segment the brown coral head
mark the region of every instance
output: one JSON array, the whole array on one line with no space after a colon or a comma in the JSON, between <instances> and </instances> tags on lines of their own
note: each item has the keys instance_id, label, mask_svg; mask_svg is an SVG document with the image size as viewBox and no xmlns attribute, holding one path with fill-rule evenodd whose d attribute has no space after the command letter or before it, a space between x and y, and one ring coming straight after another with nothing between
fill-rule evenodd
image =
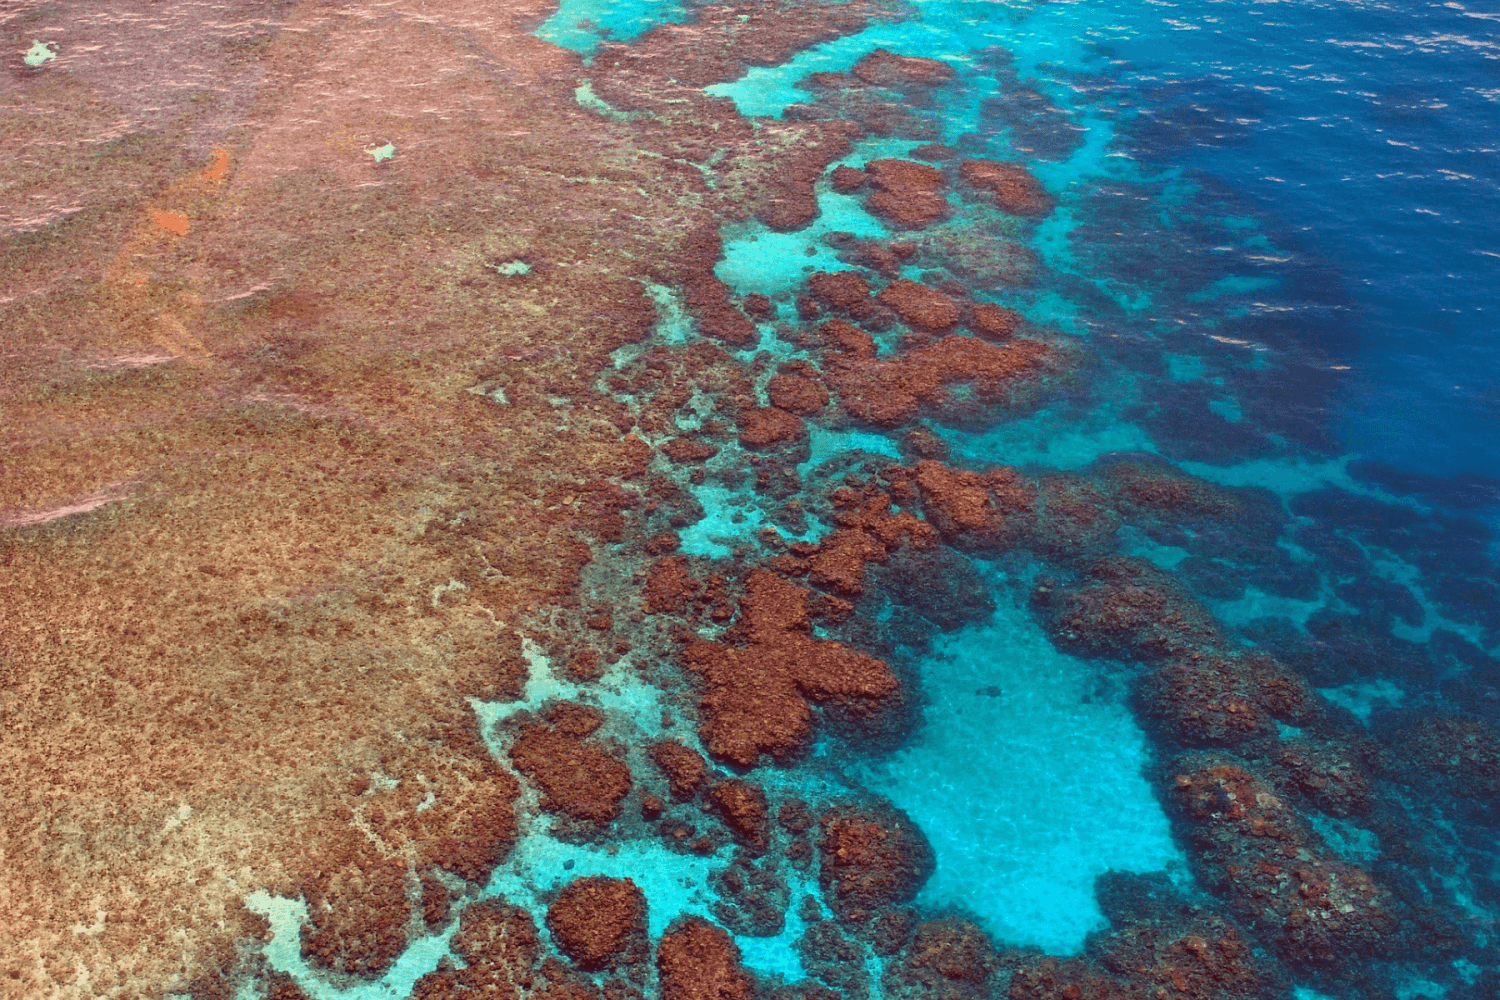
<instances>
[{"instance_id":1,"label":"brown coral head","mask_svg":"<svg viewBox=\"0 0 1500 1000\"><path fill-rule=\"evenodd\" d=\"M630 878L618 879L599 876L578 879L568 885L547 911L546 923L559 949L583 969L593 971L615 965L634 938L644 941L646 900L642 892Z\"/></svg>"}]
</instances>

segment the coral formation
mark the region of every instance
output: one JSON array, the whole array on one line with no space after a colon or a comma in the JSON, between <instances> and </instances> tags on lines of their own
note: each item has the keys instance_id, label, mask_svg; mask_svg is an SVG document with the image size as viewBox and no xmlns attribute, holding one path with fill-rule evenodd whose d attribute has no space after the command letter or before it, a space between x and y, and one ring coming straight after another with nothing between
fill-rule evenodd
<instances>
[{"instance_id":1,"label":"coral formation","mask_svg":"<svg viewBox=\"0 0 1500 1000\"><path fill-rule=\"evenodd\" d=\"M915 329L933 332L946 331L956 326L962 314L958 303L940 291L919 283L903 279L891 283L882 289L876 300L893 309L903 322Z\"/></svg>"},{"instance_id":2,"label":"coral formation","mask_svg":"<svg viewBox=\"0 0 1500 1000\"><path fill-rule=\"evenodd\" d=\"M1022 164L970 159L960 163L960 177L967 186L990 196L996 206L1009 213L1026 216L1041 216L1049 213L1053 206L1052 200L1040 183Z\"/></svg>"},{"instance_id":3,"label":"coral formation","mask_svg":"<svg viewBox=\"0 0 1500 1000\"><path fill-rule=\"evenodd\" d=\"M767 385L768 396L773 406L784 411L805 416L813 416L825 408L829 400L828 391L814 379L817 373L803 363L793 363L785 366Z\"/></svg>"},{"instance_id":4,"label":"coral formation","mask_svg":"<svg viewBox=\"0 0 1500 1000\"><path fill-rule=\"evenodd\" d=\"M508 755L519 773L537 785L542 793L542 809L589 823L605 823L620 816L622 801L634 785L629 767L590 737L604 722L604 715L597 709L573 703L559 703L548 708L539 719L521 721Z\"/></svg>"},{"instance_id":5,"label":"coral formation","mask_svg":"<svg viewBox=\"0 0 1500 1000\"><path fill-rule=\"evenodd\" d=\"M956 75L951 66L941 60L896 54L882 48L877 48L859 59L849 71L853 76L869 85L901 89L909 85L928 86L937 86L952 82Z\"/></svg>"},{"instance_id":6,"label":"coral formation","mask_svg":"<svg viewBox=\"0 0 1500 1000\"><path fill-rule=\"evenodd\" d=\"M793 413L773 407L742 409L740 416L740 443L749 448L762 448L802 437L806 432L804 422Z\"/></svg>"},{"instance_id":7,"label":"coral formation","mask_svg":"<svg viewBox=\"0 0 1500 1000\"><path fill-rule=\"evenodd\" d=\"M531 981L542 955L540 936L530 913L499 899L476 902L465 908L458 931L452 941L452 950L466 965L461 969L444 969L432 972L418 980L411 995L422 1000L444 1000L477 994L513 995L518 983Z\"/></svg>"},{"instance_id":8,"label":"coral formation","mask_svg":"<svg viewBox=\"0 0 1500 1000\"><path fill-rule=\"evenodd\" d=\"M727 824L737 840L752 850L763 850L767 844L768 826L768 808L765 794L759 787L738 779L730 779L712 786L707 793L708 802Z\"/></svg>"},{"instance_id":9,"label":"coral formation","mask_svg":"<svg viewBox=\"0 0 1500 1000\"><path fill-rule=\"evenodd\" d=\"M674 799L685 800L693 798L709 778L708 766L699 753L679 742L663 740L649 746L649 753L652 760L668 779L670 792Z\"/></svg>"},{"instance_id":10,"label":"coral formation","mask_svg":"<svg viewBox=\"0 0 1500 1000\"><path fill-rule=\"evenodd\" d=\"M1021 328L1022 318L1016 311L988 303L979 303L972 307L969 314L968 325L973 332L984 339L999 343L1009 339Z\"/></svg>"},{"instance_id":11,"label":"coral formation","mask_svg":"<svg viewBox=\"0 0 1500 1000\"><path fill-rule=\"evenodd\" d=\"M842 920L858 925L874 918L883 908L910 901L929 877L935 861L925 835L902 813L885 802L872 806L846 806L830 810L820 817L820 882L826 902Z\"/></svg>"},{"instance_id":12,"label":"coral formation","mask_svg":"<svg viewBox=\"0 0 1500 1000\"><path fill-rule=\"evenodd\" d=\"M858 421L881 426L897 426L913 420L926 408L939 411L958 408L963 400L953 392L959 385L971 387L971 399L989 408L1017 405L1061 363L1054 349L1041 341L1021 338L999 346L968 336L951 335L888 358L878 357L868 333L840 320L832 320L819 327L820 338L833 349L825 360L825 383L836 393L839 408ZM947 314L940 308L921 315L940 322ZM914 309L925 307L925 298L913 304Z\"/></svg>"},{"instance_id":13,"label":"coral formation","mask_svg":"<svg viewBox=\"0 0 1500 1000\"><path fill-rule=\"evenodd\" d=\"M755 981L741 966L738 948L723 930L701 919L688 919L671 928L662 938L658 947L657 958L663 1000L750 1000L755 994Z\"/></svg>"},{"instance_id":14,"label":"coral formation","mask_svg":"<svg viewBox=\"0 0 1500 1000\"><path fill-rule=\"evenodd\" d=\"M736 934L755 937L774 937L782 933L786 925L786 913L790 897L789 885L769 859L758 864L743 852L738 852L729 865L712 873L708 882L719 898L711 907L712 915L726 928Z\"/></svg>"},{"instance_id":15,"label":"coral formation","mask_svg":"<svg viewBox=\"0 0 1500 1000\"><path fill-rule=\"evenodd\" d=\"M906 160L882 159L866 163L865 173L872 191L864 201L866 209L900 229L922 229L946 218L951 210L942 192L945 181L942 171L928 165Z\"/></svg>"},{"instance_id":16,"label":"coral formation","mask_svg":"<svg viewBox=\"0 0 1500 1000\"><path fill-rule=\"evenodd\" d=\"M919 923L910 943L900 956L901 960L888 965L883 985L888 996L900 997L930 997L956 1000L960 998L988 995L997 976L999 963L987 935L973 923L958 917Z\"/></svg>"},{"instance_id":17,"label":"coral formation","mask_svg":"<svg viewBox=\"0 0 1500 1000\"><path fill-rule=\"evenodd\" d=\"M1317 711L1314 696L1302 679L1271 658L1260 654L1209 653L1193 654L1160 667L1144 678L1141 695L1147 716L1158 721L1167 739L1184 746L1227 746L1275 734L1278 719L1292 725L1307 725Z\"/></svg>"},{"instance_id":18,"label":"coral formation","mask_svg":"<svg viewBox=\"0 0 1500 1000\"><path fill-rule=\"evenodd\" d=\"M646 899L632 880L594 877L575 880L567 886L547 910L546 923L550 934L560 950L584 970L597 971L619 962L643 962L647 953L645 935Z\"/></svg>"},{"instance_id":19,"label":"coral formation","mask_svg":"<svg viewBox=\"0 0 1500 1000\"><path fill-rule=\"evenodd\" d=\"M453 933L452 958L418 980L412 996L643 1000L652 987L645 891L672 879L524 875L548 837L610 865L626 843L688 865L691 916L657 912L656 983L664 1000L899 998L1283 998L1293 975L1356 996L1379 958L1440 970L1455 1000L1492 985L1493 945L1474 917L1496 899L1455 889L1487 866L1500 813L1496 601L1486 524L1332 487L1288 492L1211 484L1158 455L1115 452L1055 468L987 466L950 429L988 429L1045 399L1044 428L1093 405L1079 341L1046 330L1048 264L1024 244L1055 203L1024 165L979 158L992 135L952 135L933 109L960 69L993 74L996 107L1032 106L1036 120L1003 122L1017 151L1062 116L991 53L972 66L875 49L842 73L814 73L784 115L751 120L705 90L895 15L877 4L709 3L584 59L533 36L547 5L392 1L373 25L316 4L279 5L254 43L198 46L225 114L163 102L159 121L132 120L130 144L48 141L55 166L97 178L66 222L0 245L0 326L43 332L11 345L0 377L1 771L0 881L10 887L0 939L0 989L28 997L306 996L291 976L267 971L269 924L243 903L256 890L307 904L298 950L313 975L368 986L421 934ZM1059 651L1120 662L1099 675L1169 763L1152 775L1198 883L1187 900L1159 879L1106 875L1096 893L1109 922L1075 958L997 949L975 922L913 904L936 862L922 830L885 800L864 800L841 758L914 739L923 693L910 686L935 635L987 620L997 605L996 579L1019 590ZM1221 358L1161 357L1111 330L1088 343L1111 367L1150 353L1155 392L1127 413L1172 458L1202 455L1205 404L1247 455L1280 443L1242 417L1268 399L1206 403L1199 380L1249 384ZM111 106L123 71L100 63L99 77L29 74L16 85L47 108ZM807 981L756 983L731 936L777 938L792 928ZM789 286L737 284L735 252L807 236ZM859 198L898 238L810 229L829 190ZM1293 625L1224 611L1259 594L1316 606ZM523 829L514 873L546 921L490 894ZM1351 462L1387 490L1429 495L1434 488ZM34 164L13 159L20 189L45 188Z\"/></svg>"},{"instance_id":20,"label":"coral formation","mask_svg":"<svg viewBox=\"0 0 1500 1000\"><path fill-rule=\"evenodd\" d=\"M1145 1000L1165 995L1203 1000L1263 1000L1286 995L1286 983L1271 964L1257 954L1253 943L1233 923L1214 916L1187 917L1165 914L1134 918L1128 927L1116 927L1091 943L1089 959L1024 959L1010 977L1010 1000Z\"/></svg>"},{"instance_id":21,"label":"coral formation","mask_svg":"<svg viewBox=\"0 0 1500 1000\"><path fill-rule=\"evenodd\" d=\"M1329 852L1293 808L1240 762L1230 757L1188 756L1171 763L1171 806L1193 846L1192 858L1197 876L1225 897L1236 916L1258 932L1283 960L1296 969L1338 968L1393 949L1398 923L1394 899L1364 871Z\"/></svg>"},{"instance_id":22,"label":"coral formation","mask_svg":"<svg viewBox=\"0 0 1500 1000\"><path fill-rule=\"evenodd\" d=\"M743 767L753 766L762 753L782 761L804 749L812 733L812 703L836 705L856 715L871 715L899 693L899 683L885 662L810 634L809 592L765 570L755 570L747 578L741 606L743 646L699 639L688 644L681 653L685 667L703 679L701 736L704 746L713 757Z\"/></svg>"},{"instance_id":23,"label":"coral formation","mask_svg":"<svg viewBox=\"0 0 1500 1000\"><path fill-rule=\"evenodd\" d=\"M1090 565L1080 587L1060 592L1044 584L1038 587L1035 599L1038 609L1050 619L1050 628L1060 646L1083 655L1157 661L1169 658L1189 657L1222 643L1224 636L1213 618L1171 575L1145 561L1116 556Z\"/></svg>"}]
</instances>

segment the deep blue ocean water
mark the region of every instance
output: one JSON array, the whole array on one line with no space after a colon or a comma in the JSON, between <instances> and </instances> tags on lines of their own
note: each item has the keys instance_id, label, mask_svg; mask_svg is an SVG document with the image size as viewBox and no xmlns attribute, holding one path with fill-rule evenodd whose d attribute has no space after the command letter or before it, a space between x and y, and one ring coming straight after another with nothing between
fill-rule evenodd
<instances>
[{"instance_id":1,"label":"deep blue ocean water","mask_svg":"<svg viewBox=\"0 0 1500 1000\"><path fill-rule=\"evenodd\" d=\"M1469 677L1494 676L1500 629L1494 529L1500 516L1500 239L1500 10L1456 3L1057 0L1046 4L916 0L905 16L714 88L750 115L776 117L815 97L796 85L812 72L846 69L876 47L948 61L960 75L931 111L944 141L966 155L1023 160L1059 200L1031 242L1042 266L1034 286L977 286L972 291L1083 338L1113 366L1082 397L981 433L945 428L955 463L1077 469L1112 451L1151 451L1207 480L1270 489L1299 519L1299 533L1282 544L1316 585L1279 591L1255 583L1199 596L1249 644L1327 643L1329 621L1354 621L1373 658L1325 668L1313 678L1326 697L1368 725L1405 706L1468 708ZM1024 582L984 565L999 609L992 620L940 640L920 668L927 723L898 752L840 763L828 745L804 771L755 773L769 787L848 781L888 796L928 830L939 865L918 904L970 915L1000 941L1071 955L1105 922L1092 896L1093 877L1109 869L1164 871L1184 885L1191 879L1143 773L1151 753L1111 672L1057 652L1023 608ZM536 834L493 888L522 901L571 874L632 875L647 887L655 926L678 912L708 912L705 865L678 857L562 846ZM826 234L886 235L854 199L823 191L821 220L801 233L772 233L751 223L728 231L720 275L739 292L788 293L809 269L841 267ZM570 0L537 33L581 52L691 17L691 5ZM688 552L715 557L762 527L751 497L702 490L709 517L683 535ZM1500 913L1500 891L1470 848L1454 849L1453 900L1490 925ZM740 938L748 964L762 973L799 974L796 916L777 939ZM897 456L896 443L878 435L814 432L814 465L852 450ZM436 962L442 946L429 946L367 994L382 997ZM649 689L616 691L611 706L649 719L658 708ZM1135 553L1175 568L1188 551L1141 538ZM848 163L907 152L916 142L882 141L856 149ZM1348 823L1323 835L1368 855L1369 832ZM1335 539L1359 549L1343 569L1325 562ZM1393 995L1418 996L1432 985L1413 971ZM987 684L1012 694L979 706L968 692ZM526 703L560 693L542 672ZM353 996L300 975L314 996ZM290 945L272 961L297 968Z\"/></svg>"},{"instance_id":2,"label":"deep blue ocean water","mask_svg":"<svg viewBox=\"0 0 1500 1000\"><path fill-rule=\"evenodd\" d=\"M993 137L990 148L1028 153L1042 165L1060 160L1070 139L1107 144L1110 161L1050 173L1054 191L1102 177L1174 178L1194 187L1202 206L1233 210L1260 239L1243 238L1261 295L1241 296L1240 308L1267 326L1296 331L1295 340L1344 373L1331 381L1327 418L1340 449L1429 475L1494 477L1500 469L1495 425L1500 415L1500 356L1493 347L1499 255L1493 235L1500 218L1496 163L1500 148L1500 8L1473 3L1235 2L1126 3L1061 0L1052 3L916 2L912 21L888 32L906 53L939 56L975 72L971 82L984 88L985 59L1014 60L1005 68L1054 104L1037 108L1031 128ZM539 31L542 36L587 52L604 31L613 40L632 38L659 20L681 21L681 5L570 2ZM1151 246L1152 268L1176 269L1190 282L1194 271L1225 271L1226 247L1216 240L1195 248ZM826 47L832 58L799 58L791 71L751 74L791 83L809 70L843 67L872 45L845 41ZM1152 309L1135 322L1205 321L1203 316ZM1121 256L1133 249L1127 238L1112 248ZM994 109L998 114L1018 108L1014 99ZM1191 250L1218 257L1205 265ZM1120 272L1144 262L1118 261Z\"/></svg>"}]
</instances>

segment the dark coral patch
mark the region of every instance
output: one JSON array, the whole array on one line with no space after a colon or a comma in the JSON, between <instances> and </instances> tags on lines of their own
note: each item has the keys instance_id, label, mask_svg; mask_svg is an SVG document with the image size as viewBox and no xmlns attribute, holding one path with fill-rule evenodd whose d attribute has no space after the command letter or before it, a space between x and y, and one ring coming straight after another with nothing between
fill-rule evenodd
<instances>
[{"instance_id":1,"label":"dark coral patch","mask_svg":"<svg viewBox=\"0 0 1500 1000\"><path fill-rule=\"evenodd\" d=\"M990 195L996 205L1004 211L1021 216L1044 216L1052 211L1053 200L1037 179L1021 164L986 160L965 160L960 165L960 176L967 185Z\"/></svg>"},{"instance_id":2,"label":"dark coral patch","mask_svg":"<svg viewBox=\"0 0 1500 1000\"><path fill-rule=\"evenodd\" d=\"M836 529L820 543L794 547L793 552L772 561L772 569L793 576L805 575L817 587L848 598L858 597L865 592L864 578L867 562L885 563L891 554L903 546L928 552L936 546L936 536L930 526L908 512L893 513L890 495L873 488L860 492L843 486L830 497Z\"/></svg>"},{"instance_id":3,"label":"dark coral patch","mask_svg":"<svg viewBox=\"0 0 1500 1000\"><path fill-rule=\"evenodd\" d=\"M763 321L773 319L776 312L774 304L766 295L759 293L753 293L746 296L741 303L745 312L757 320Z\"/></svg>"},{"instance_id":4,"label":"dark coral patch","mask_svg":"<svg viewBox=\"0 0 1500 1000\"><path fill-rule=\"evenodd\" d=\"M1191 1000L1260 1000L1287 995L1286 975L1233 922L1188 904L1160 877L1110 873L1100 878L1095 889L1111 923L1110 929L1091 938L1087 957L1071 959L1021 957L1010 981L1009 1000L1139 1000L1167 996Z\"/></svg>"},{"instance_id":5,"label":"dark coral patch","mask_svg":"<svg viewBox=\"0 0 1500 1000\"><path fill-rule=\"evenodd\" d=\"M871 286L856 271L836 271L832 272L816 272L808 277L809 292L815 300L831 308L843 311L853 310L868 299L871 293Z\"/></svg>"},{"instance_id":6,"label":"dark coral patch","mask_svg":"<svg viewBox=\"0 0 1500 1000\"><path fill-rule=\"evenodd\" d=\"M546 923L558 948L584 970L595 971L612 966L622 961L634 962L645 959L645 925L646 903L644 895L632 880L601 877L577 879L567 886L547 910Z\"/></svg>"},{"instance_id":7,"label":"dark coral patch","mask_svg":"<svg viewBox=\"0 0 1500 1000\"><path fill-rule=\"evenodd\" d=\"M870 358L875 356L876 349L873 337L866 331L843 320L830 320L817 328L817 336L827 346L853 358Z\"/></svg>"},{"instance_id":8,"label":"dark coral patch","mask_svg":"<svg viewBox=\"0 0 1500 1000\"><path fill-rule=\"evenodd\" d=\"M670 793L675 800L686 800L693 798L708 779L710 774L706 763L698 752L676 741L664 740L652 744L649 749L649 755L654 763L668 779Z\"/></svg>"},{"instance_id":9,"label":"dark coral patch","mask_svg":"<svg viewBox=\"0 0 1500 1000\"><path fill-rule=\"evenodd\" d=\"M1393 749L1391 770L1409 785L1435 787L1450 795L1482 802L1488 823L1495 824L1500 817L1500 732L1494 724L1472 716L1449 715L1433 718L1422 718L1400 718L1385 737Z\"/></svg>"},{"instance_id":10,"label":"dark coral patch","mask_svg":"<svg viewBox=\"0 0 1500 1000\"><path fill-rule=\"evenodd\" d=\"M1171 575L1146 562L1123 557L1113 557L1093 563L1079 588L1059 590L1045 584L1038 586L1033 603L1046 621L1053 640L1060 648L1082 655L1153 661L1176 657L1186 659L1223 645L1225 638L1217 622Z\"/></svg>"},{"instance_id":11,"label":"dark coral patch","mask_svg":"<svg viewBox=\"0 0 1500 1000\"><path fill-rule=\"evenodd\" d=\"M870 335L842 321L831 321L818 328L823 337L845 349L826 358L825 383L838 394L840 407L856 420L881 426L896 426L914 419L926 408L953 408L956 404L953 388L960 385L972 386L973 405L987 408L1020 402L1059 360L1053 348L1036 340L1018 340L999 346L970 337L953 335L889 358L876 358Z\"/></svg>"},{"instance_id":12,"label":"dark coral patch","mask_svg":"<svg viewBox=\"0 0 1500 1000\"><path fill-rule=\"evenodd\" d=\"M980 303L971 308L967 325L977 335L992 342L1003 342L1013 337L1019 329L1023 321L1021 314L1013 310L989 303Z\"/></svg>"},{"instance_id":13,"label":"dark coral patch","mask_svg":"<svg viewBox=\"0 0 1500 1000\"><path fill-rule=\"evenodd\" d=\"M880 292L877 301L893 309L904 323L916 329L932 332L940 332L949 330L956 326L962 314L960 304L944 293L917 282L903 279L892 283Z\"/></svg>"},{"instance_id":14,"label":"dark coral patch","mask_svg":"<svg viewBox=\"0 0 1500 1000\"><path fill-rule=\"evenodd\" d=\"M768 807L765 794L759 787L738 779L730 779L714 785L708 792L708 800L714 810L726 823L737 840L753 850L764 850L768 841Z\"/></svg>"},{"instance_id":15,"label":"dark coral patch","mask_svg":"<svg viewBox=\"0 0 1500 1000\"><path fill-rule=\"evenodd\" d=\"M883 159L866 163L865 171L874 190L865 200L865 206L873 214L902 229L921 229L940 221L949 215L950 207L942 192L944 177L942 171L929 165L907 160Z\"/></svg>"},{"instance_id":16,"label":"dark coral patch","mask_svg":"<svg viewBox=\"0 0 1500 1000\"><path fill-rule=\"evenodd\" d=\"M1156 721L1167 737L1182 746L1229 746L1276 733L1276 720L1305 725L1316 711L1316 698L1304 681L1272 658L1258 654L1210 653L1193 655L1158 668L1144 679L1140 695L1146 715Z\"/></svg>"},{"instance_id":17,"label":"dark coral patch","mask_svg":"<svg viewBox=\"0 0 1500 1000\"><path fill-rule=\"evenodd\" d=\"M468 996L517 996L517 984L530 981L541 955L541 941L534 922L527 912L500 899L492 899L473 903L464 909L457 932L452 941L452 951L465 963L462 969L442 968L418 979L411 996L420 1000L439 1000Z\"/></svg>"},{"instance_id":18,"label":"dark coral patch","mask_svg":"<svg viewBox=\"0 0 1500 1000\"><path fill-rule=\"evenodd\" d=\"M899 89L910 85L927 86L937 86L953 81L956 75L952 67L939 60L922 57L913 57L896 54L882 48L877 48L860 59L850 70L853 76L869 85Z\"/></svg>"},{"instance_id":19,"label":"dark coral patch","mask_svg":"<svg viewBox=\"0 0 1500 1000\"><path fill-rule=\"evenodd\" d=\"M303 888L312 919L302 927L301 950L303 958L318 965L359 976L377 975L389 967L406 947L411 909L405 885L406 867L399 860L373 860L367 865L346 867L309 881Z\"/></svg>"},{"instance_id":20,"label":"dark coral patch","mask_svg":"<svg viewBox=\"0 0 1500 1000\"><path fill-rule=\"evenodd\" d=\"M705 688L699 704L704 716L699 728L704 745L713 757L746 767L754 765L762 752L782 761L802 750L810 739L812 720L810 701L838 706L856 715L872 715L899 692L899 683L886 663L833 642L812 637L808 592L765 570L754 570L747 579L737 636L744 645L695 640L682 653L687 668L704 679Z\"/></svg>"},{"instance_id":21,"label":"dark coral patch","mask_svg":"<svg viewBox=\"0 0 1500 1000\"><path fill-rule=\"evenodd\" d=\"M542 809L597 824L618 818L623 800L633 786L629 767L589 738L605 720L600 710L572 703L562 703L549 708L539 720L522 722L508 756L517 769L542 791Z\"/></svg>"},{"instance_id":22,"label":"dark coral patch","mask_svg":"<svg viewBox=\"0 0 1500 1000\"><path fill-rule=\"evenodd\" d=\"M797 415L775 407L742 409L740 416L740 432L739 439L742 445L751 448L762 448L803 437L806 433L805 424Z\"/></svg>"},{"instance_id":23,"label":"dark coral patch","mask_svg":"<svg viewBox=\"0 0 1500 1000\"><path fill-rule=\"evenodd\" d=\"M762 937L775 937L785 929L786 913L790 900L790 890L786 879L779 874L774 860L768 859L757 865L748 852L740 850L729 865L712 873L709 882L720 900L710 905L710 913L734 934Z\"/></svg>"},{"instance_id":24,"label":"dark coral patch","mask_svg":"<svg viewBox=\"0 0 1500 1000\"><path fill-rule=\"evenodd\" d=\"M756 993L754 980L741 966L739 949L727 933L704 920L689 918L670 929L661 939L657 954L662 1000L752 1000Z\"/></svg>"},{"instance_id":25,"label":"dark coral patch","mask_svg":"<svg viewBox=\"0 0 1500 1000\"><path fill-rule=\"evenodd\" d=\"M1256 929L1283 961L1298 968L1346 969L1368 956L1386 954L1398 945L1394 900L1367 872L1333 855L1275 790L1238 760L1221 756L1191 755L1172 763L1169 807L1186 829L1191 858L1197 875L1227 901L1237 917Z\"/></svg>"},{"instance_id":26,"label":"dark coral patch","mask_svg":"<svg viewBox=\"0 0 1500 1000\"><path fill-rule=\"evenodd\" d=\"M768 396L773 406L789 412L805 416L817 414L827 405L829 398L827 390L812 376L816 372L804 363L794 362L772 378L767 387Z\"/></svg>"},{"instance_id":27,"label":"dark coral patch","mask_svg":"<svg viewBox=\"0 0 1500 1000\"><path fill-rule=\"evenodd\" d=\"M984 472L957 469L929 460L917 463L912 480L919 494L921 507L926 518L949 542L965 549L988 549L1001 551L1026 541L1033 535L1039 500L1039 492L1035 483L1024 478L1014 469L1003 467Z\"/></svg>"},{"instance_id":28,"label":"dark coral patch","mask_svg":"<svg viewBox=\"0 0 1500 1000\"><path fill-rule=\"evenodd\" d=\"M864 186L867 180L867 176L864 171L841 164L830 173L830 182L835 192L842 194L852 194Z\"/></svg>"},{"instance_id":29,"label":"dark coral patch","mask_svg":"<svg viewBox=\"0 0 1500 1000\"><path fill-rule=\"evenodd\" d=\"M643 604L647 612L654 614L684 612L690 602L698 596L704 586L689 572L687 556L676 555L663 558L651 567L645 588Z\"/></svg>"},{"instance_id":30,"label":"dark coral patch","mask_svg":"<svg viewBox=\"0 0 1500 1000\"><path fill-rule=\"evenodd\" d=\"M821 817L819 850L821 861L820 883L825 901L840 918L859 924L870 919L885 907L911 901L932 873L935 861L925 835L906 815L885 802L871 807L848 806L830 810Z\"/></svg>"},{"instance_id":31,"label":"dark coral patch","mask_svg":"<svg viewBox=\"0 0 1500 1000\"><path fill-rule=\"evenodd\" d=\"M847 937L834 922L819 921L811 924L794 946L807 973L837 991L837 996L845 998L860 998L869 996L869 978L864 966L864 949Z\"/></svg>"},{"instance_id":32,"label":"dark coral patch","mask_svg":"<svg viewBox=\"0 0 1500 1000\"><path fill-rule=\"evenodd\" d=\"M905 491L915 487L925 516L953 546L971 550L1003 552L1016 547L1029 548L1061 562L1077 562L1113 551L1120 520L1110 504L1111 496L1092 479L1072 474L1051 474L1032 479L1011 468L1001 467L982 472L952 468L931 460L919 461L913 470L901 470L893 477L893 490Z\"/></svg>"},{"instance_id":33,"label":"dark coral patch","mask_svg":"<svg viewBox=\"0 0 1500 1000\"><path fill-rule=\"evenodd\" d=\"M716 446L704 441L686 437L676 437L665 443L661 450L674 463L694 463L701 462L716 455L719 450Z\"/></svg>"},{"instance_id":34,"label":"dark coral patch","mask_svg":"<svg viewBox=\"0 0 1500 1000\"><path fill-rule=\"evenodd\" d=\"M982 930L969 921L959 918L946 918L920 923L899 961L888 964L883 984L889 996L932 998L936 1000L961 1000L971 997L988 995L1001 965L992 945Z\"/></svg>"},{"instance_id":35,"label":"dark coral patch","mask_svg":"<svg viewBox=\"0 0 1500 1000\"><path fill-rule=\"evenodd\" d=\"M1269 774L1276 778L1278 786L1293 790L1326 815L1342 818L1368 813L1375 804L1375 783L1365 762L1366 756L1373 756L1375 750L1361 741L1320 740L1306 737L1283 739L1270 754Z\"/></svg>"}]
</instances>

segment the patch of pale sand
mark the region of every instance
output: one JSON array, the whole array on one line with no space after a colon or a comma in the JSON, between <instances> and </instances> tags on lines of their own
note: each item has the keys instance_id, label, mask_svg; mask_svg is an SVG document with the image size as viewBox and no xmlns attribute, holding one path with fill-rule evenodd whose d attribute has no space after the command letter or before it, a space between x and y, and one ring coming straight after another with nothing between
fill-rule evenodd
<instances>
[{"instance_id":1,"label":"patch of pale sand","mask_svg":"<svg viewBox=\"0 0 1500 1000\"><path fill-rule=\"evenodd\" d=\"M116 491L119 486L127 485L120 483L108 484L104 491L45 509L0 516L0 528L13 527L26 527L44 524L72 515L90 512L111 503L126 499L129 495L128 491Z\"/></svg>"}]
</instances>

